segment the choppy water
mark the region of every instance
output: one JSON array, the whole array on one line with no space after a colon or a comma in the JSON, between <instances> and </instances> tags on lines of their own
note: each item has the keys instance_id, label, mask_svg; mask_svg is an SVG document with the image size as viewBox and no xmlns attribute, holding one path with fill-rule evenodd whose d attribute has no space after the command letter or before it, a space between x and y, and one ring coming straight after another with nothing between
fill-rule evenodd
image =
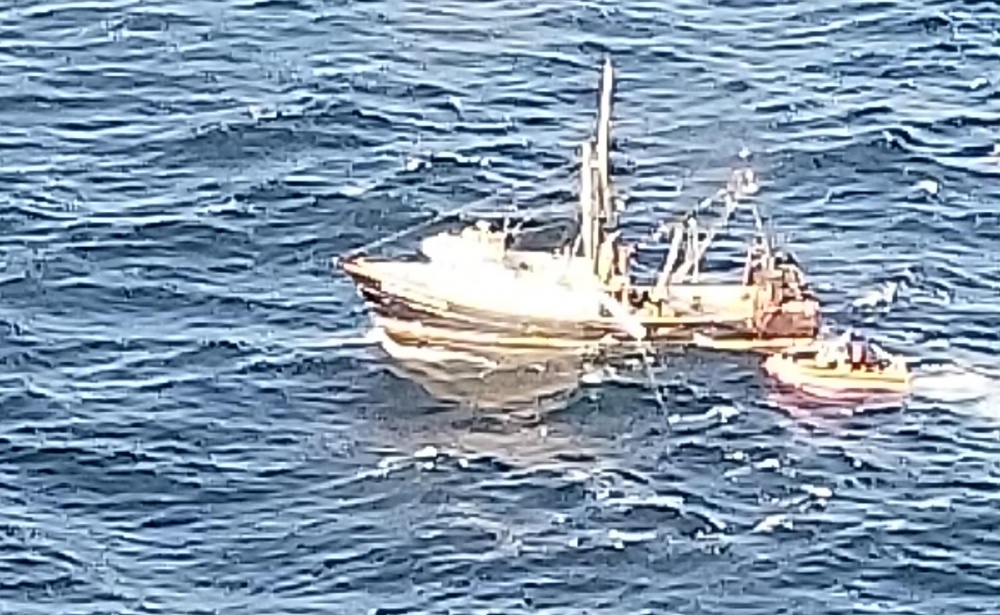
<instances>
[{"instance_id":1,"label":"choppy water","mask_svg":"<svg viewBox=\"0 0 1000 615\"><path fill-rule=\"evenodd\" d=\"M998 516L1000 395L993 367L1000 339L997 129L999 13L993 3L929 2L431 2L44 2L15 0L0 7L0 336L0 612L9 613L635 613L996 613L1000 607ZM745 146L763 183L759 197L820 290L831 320L877 332L892 348L922 358L927 386L907 407L852 414L790 405L767 394L753 359L704 353L668 357L660 369L669 404L665 412L638 379L618 372L575 387L575 374L525 372L493 385L470 378L432 395L370 348L364 312L347 279L330 271L330 256L490 194L528 209L573 204L574 148L592 125L599 61L610 51L618 68L616 172L637 234L658 215L688 207L719 188ZM886 309L857 314L849 303L888 282L900 283L897 299ZM525 403L541 385L550 388L547 400ZM481 401L477 412L447 396Z\"/></svg>"}]
</instances>

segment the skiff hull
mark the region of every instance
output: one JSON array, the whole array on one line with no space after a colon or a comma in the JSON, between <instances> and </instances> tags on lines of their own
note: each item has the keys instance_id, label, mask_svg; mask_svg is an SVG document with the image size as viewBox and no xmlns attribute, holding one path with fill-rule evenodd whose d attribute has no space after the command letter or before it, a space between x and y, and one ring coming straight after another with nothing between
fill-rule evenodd
<instances>
[{"instance_id":1,"label":"skiff hull","mask_svg":"<svg viewBox=\"0 0 1000 615\"><path fill-rule=\"evenodd\" d=\"M786 353L779 353L768 357L763 364L764 371L771 377L784 384L804 391L812 395L824 397L835 397L843 395L892 394L906 394L910 391L911 381L910 374L904 362L895 359L885 367L869 369L852 369L848 366L836 365L832 367L821 366L810 358L799 357Z\"/></svg>"}]
</instances>

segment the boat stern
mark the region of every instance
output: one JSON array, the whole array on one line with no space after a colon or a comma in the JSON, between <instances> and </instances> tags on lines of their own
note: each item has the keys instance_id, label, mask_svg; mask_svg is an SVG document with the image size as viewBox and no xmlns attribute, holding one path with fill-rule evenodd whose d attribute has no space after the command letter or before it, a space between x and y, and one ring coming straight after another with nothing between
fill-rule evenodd
<instances>
[{"instance_id":1,"label":"boat stern","mask_svg":"<svg viewBox=\"0 0 1000 615\"><path fill-rule=\"evenodd\" d=\"M821 315L819 303L814 299L803 299L786 302L781 305L776 315L765 324L763 334L768 337L807 338L812 340L820 333Z\"/></svg>"}]
</instances>

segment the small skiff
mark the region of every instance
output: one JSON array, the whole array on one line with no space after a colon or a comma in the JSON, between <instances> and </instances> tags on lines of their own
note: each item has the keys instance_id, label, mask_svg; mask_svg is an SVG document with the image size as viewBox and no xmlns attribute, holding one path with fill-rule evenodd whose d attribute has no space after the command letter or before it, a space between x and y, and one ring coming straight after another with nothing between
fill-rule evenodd
<instances>
[{"instance_id":1,"label":"small skiff","mask_svg":"<svg viewBox=\"0 0 1000 615\"><path fill-rule=\"evenodd\" d=\"M910 391L911 377L905 360L887 354L881 351L875 351L872 360L859 367L854 367L847 361L842 349L828 342L821 342L810 346L794 348L772 355L765 360L763 367L767 374L782 383L815 394L835 394L842 393L853 394L882 393L905 394Z\"/></svg>"}]
</instances>

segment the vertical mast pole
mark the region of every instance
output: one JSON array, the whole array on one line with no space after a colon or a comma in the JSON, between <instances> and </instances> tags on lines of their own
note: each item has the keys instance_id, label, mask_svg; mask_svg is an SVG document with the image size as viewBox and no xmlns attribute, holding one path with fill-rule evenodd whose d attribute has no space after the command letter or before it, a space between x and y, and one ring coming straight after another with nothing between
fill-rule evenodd
<instances>
[{"instance_id":1,"label":"vertical mast pole","mask_svg":"<svg viewBox=\"0 0 1000 615\"><path fill-rule=\"evenodd\" d=\"M583 142L581 150L580 173L580 217L581 222L580 233L582 237L584 255L592 264L596 258L596 237L594 203L593 169L593 146L589 139Z\"/></svg>"},{"instance_id":2,"label":"vertical mast pole","mask_svg":"<svg viewBox=\"0 0 1000 615\"><path fill-rule=\"evenodd\" d=\"M613 71L610 58L606 58L603 68L602 85L600 95L600 102L597 141L597 162L599 177L599 189L601 212L604 222L609 221L613 213L613 205L610 184L610 168L609 151L611 112L613 88Z\"/></svg>"}]
</instances>

